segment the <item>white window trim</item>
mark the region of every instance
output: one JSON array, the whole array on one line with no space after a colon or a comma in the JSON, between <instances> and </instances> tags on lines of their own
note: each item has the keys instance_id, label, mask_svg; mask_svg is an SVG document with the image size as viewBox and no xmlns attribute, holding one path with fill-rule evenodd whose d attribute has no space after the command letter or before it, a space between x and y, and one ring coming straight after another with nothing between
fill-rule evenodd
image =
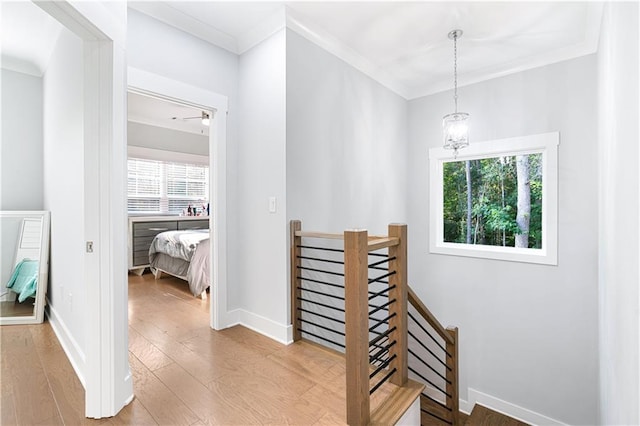
<instances>
[{"instance_id":1,"label":"white window trim","mask_svg":"<svg viewBox=\"0 0 640 426\"><path fill-rule=\"evenodd\" d=\"M429 245L430 253L542 264L557 265L558 237L558 157L559 132L550 133L473 143L459 152L455 160L452 151L441 147L429 149L430 177L430 240ZM443 163L452 161L461 161L500 156L542 153L542 247L538 249L465 244L444 242L443 209Z\"/></svg>"}]
</instances>

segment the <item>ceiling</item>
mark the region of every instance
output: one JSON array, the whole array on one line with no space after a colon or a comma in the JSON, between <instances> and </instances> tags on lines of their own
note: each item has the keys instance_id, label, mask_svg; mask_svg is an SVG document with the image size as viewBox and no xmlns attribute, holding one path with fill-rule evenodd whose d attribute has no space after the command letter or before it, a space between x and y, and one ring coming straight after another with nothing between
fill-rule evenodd
<instances>
[{"instance_id":1,"label":"ceiling","mask_svg":"<svg viewBox=\"0 0 640 426\"><path fill-rule=\"evenodd\" d=\"M203 110L189 106L133 92L128 92L128 121L192 133L200 135L208 136L209 132L209 126L203 125L201 117Z\"/></svg>"},{"instance_id":2,"label":"ceiling","mask_svg":"<svg viewBox=\"0 0 640 426\"><path fill-rule=\"evenodd\" d=\"M42 76L50 59L53 49L62 29L62 25L33 3L28 1L14 2L1 1L0 6L0 44L2 67L37 76Z\"/></svg>"},{"instance_id":3,"label":"ceiling","mask_svg":"<svg viewBox=\"0 0 640 426\"><path fill-rule=\"evenodd\" d=\"M446 35L453 29L462 29L464 33L458 44L459 85L464 85L592 53L597 50L603 3L593 2L415 2L365 1L287 2L195 2L185 1L155 2L130 2L130 7L237 54L241 54L285 25L318 44L407 99L411 99L452 88L453 44Z\"/></svg>"}]
</instances>

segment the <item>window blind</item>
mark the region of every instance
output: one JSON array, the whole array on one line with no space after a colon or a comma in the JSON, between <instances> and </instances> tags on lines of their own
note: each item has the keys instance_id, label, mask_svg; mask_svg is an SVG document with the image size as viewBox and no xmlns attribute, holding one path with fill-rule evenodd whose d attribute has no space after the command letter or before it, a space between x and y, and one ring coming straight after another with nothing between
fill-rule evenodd
<instances>
[{"instance_id":1,"label":"window blind","mask_svg":"<svg viewBox=\"0 0 640 426\"><path fill-rule=\"evenodd\" d=\"M150 213L161 214L172 213L177 214L182 212L190 206L197 207L199 212L203 210L203 205L208 204L209 184L209 171L207 166L182 163L151 160L136 158L128 158L128 213Z\"/></svg>"}]
</instances>

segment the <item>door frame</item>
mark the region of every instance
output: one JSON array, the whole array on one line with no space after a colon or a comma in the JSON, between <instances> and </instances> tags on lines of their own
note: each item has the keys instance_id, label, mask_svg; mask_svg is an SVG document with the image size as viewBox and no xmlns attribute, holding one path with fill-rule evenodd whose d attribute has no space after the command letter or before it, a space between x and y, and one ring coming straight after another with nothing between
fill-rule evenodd
<instances>
[{"instance_id":1,"label":"door frame","mask_svg":"<svg viewBox=\"0 0 640 426\"><path fill-rule=\"evenodd\" d=\"M78 354L82 359L70 359L85 389L85 417L97 418L113 416L133 399L132 379L128 359L128 338L127 307L119 302L127 296L126 257L126 217L124 213L126 202L122 189L125 185L124 173L126 161L126 4L62 0L57 2L39 1L33 2L83 41L83 69L84 187L84 240L93 242L93 251L85 253L83 265L78 265L79 270L83 270L87 291L84 354Z\"/></svg>"},{"instance_id":2,"label":"door frame","mask_svg":"<svg viewBox=\"0 0 640 426\"><path fill-rule=\"evenodd\" d=\"M227 327L227 256L226 213L227 209L226 200L226 161L227 143L226 136L227 128L228 99L226 96L162 76L132 67L128 67L128 86L130 91L158 98L181 103L211 111L212 113L209 132L209 164L211 180L209 198L211 202L213 212L209 217L209 222L211 233L210 256L212 272L210 276L211 299L210 308L210 326L217 330ZM123 299L122 304L126 306L127 301Z\"/></svg>"}]
</instances>

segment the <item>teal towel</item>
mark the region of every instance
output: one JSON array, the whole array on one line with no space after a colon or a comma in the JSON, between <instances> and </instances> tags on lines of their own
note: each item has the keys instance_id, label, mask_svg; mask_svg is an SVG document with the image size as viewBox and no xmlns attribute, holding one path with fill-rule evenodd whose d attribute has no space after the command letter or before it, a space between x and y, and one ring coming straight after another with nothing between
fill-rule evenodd
<instances>
[{"instance_id":1,"label":"teal towel","mask_svg":"<svg viewBox=\"0 0 640 426\"><path fill-rule=\"evenodd\" d=\"M12 288L13 291L19 294L18 301L21 303L29 297L35 295L37 288L38 262L39 261L24 259L16 266L10 279L6 286L8 288Z\"/></svg>"}]
</instances>

